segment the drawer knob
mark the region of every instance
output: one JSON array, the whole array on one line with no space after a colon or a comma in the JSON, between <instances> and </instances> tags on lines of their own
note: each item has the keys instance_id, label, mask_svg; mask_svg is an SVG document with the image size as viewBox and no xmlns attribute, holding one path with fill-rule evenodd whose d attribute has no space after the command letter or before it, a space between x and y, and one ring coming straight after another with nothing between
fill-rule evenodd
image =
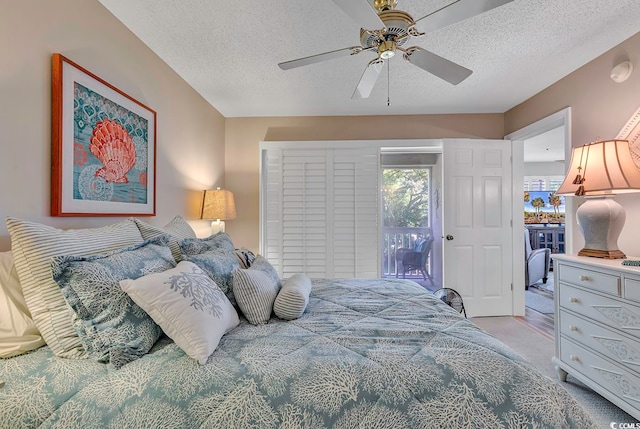
<instances>
[{"instance_id":1,"label":"drawer knob","mask_svg":"<svg viewBox=\"0 0 640 429\"><path fill-rule=\"evenodd\" d=\"M580 281L588 281L589 279L589 277L585 275L581 275L580 277Z\"/></svg>"},{"instance_id":2,"label":"drawer knob","mask_svg":"<svg viewBox=\"0 0 640 429\"><path fill-rule=\"evenodd\" d=\"M571 331L577 331L578 329L578 327L574 325L570 325L569 327Z\"/></svg>"},{"instance_id":3,"label":"drawer knob","mask_svg":"<svg viewBox=\"0 0 640 429\"><path fill-rule=\"evenodd\" d=\"M572 303L576 303L578 302L578 298L572 297L568 300Z\"/></svg>"},{"instance_id":4,"label":"drawer knob","mask_svg":"<svg viewBox=\"0 0 640 429\"><path fill-rule=\"evenodd\" d=\"M570 355L570 359L573 361L579 361L579 357L575 355Z\"/></svg>"}]
</instances>

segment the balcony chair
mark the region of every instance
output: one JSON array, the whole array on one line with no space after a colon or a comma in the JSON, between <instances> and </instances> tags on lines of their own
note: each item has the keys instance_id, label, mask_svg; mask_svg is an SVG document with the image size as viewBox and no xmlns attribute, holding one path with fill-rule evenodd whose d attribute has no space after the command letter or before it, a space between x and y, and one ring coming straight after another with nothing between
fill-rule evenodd
<instances>
[{"instance_id":1,"label":"balcony chair","mask_svg":"<svg viewBox=\"0 0 640 429\"><path fill-rule=\"evenodd\" d=\"M545 285L548 278L551 254L551 250L548 248L532 249L529 230L525 229L525 288L526 290L541 279Z\"/></svg>"},{"instance_id":2,"label":"balcony chair","mask_svg":"<svg viewBox=\"0 0 640 429\"><path fill-rule=\"evenodd\" d=\"M418 238L415 242L413 248L401 248L396 250L396 277L398 277L398 272L402 269L403 278L406 278L406 271L420 271L424 280L428 279L433 286L434 282L432 276L426 266L431 250L433 246L434 238L431 234L425 238Z\"/></svg>"}]
</instances>

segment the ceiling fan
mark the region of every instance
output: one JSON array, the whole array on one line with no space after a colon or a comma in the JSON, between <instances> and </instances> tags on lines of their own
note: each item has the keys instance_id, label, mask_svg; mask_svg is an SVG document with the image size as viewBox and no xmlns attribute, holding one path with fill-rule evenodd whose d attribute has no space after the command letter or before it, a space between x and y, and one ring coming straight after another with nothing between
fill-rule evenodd
<instances>
[{"instance_id":1,"label":"ceiling fan","mask_svg":"<svg viewBox=\"0 0 640 429\"><path fill-rule=\"evenodd\" d=\"M361 26L360 35L361 46L355 46L327 52L277 64L283 71L349 55L355 55L365 51L377 52L377 58L370 61L360 80L352 98L368 98L378 78L386 60L392 58L399 51L408 62L454 85L459 84L472 74L472 71L464 67L417 46L405 47L410 39L444 27L482 13L510 2L514 0L457 0L442 8L417 20L406 12L396 9L397 0L374 0L372 8L368 0L331 0Z\"/></svg>"}]
</instances>

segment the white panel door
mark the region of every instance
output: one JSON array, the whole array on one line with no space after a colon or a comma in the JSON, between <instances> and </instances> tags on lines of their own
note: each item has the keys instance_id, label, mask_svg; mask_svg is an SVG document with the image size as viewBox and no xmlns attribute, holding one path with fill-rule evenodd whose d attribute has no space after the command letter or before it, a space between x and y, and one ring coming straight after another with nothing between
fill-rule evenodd
<instances>
[{"instance_id":1,"label":"white panel door","mask_svg":"<svg viewBox=\"0 0 640 429\"><path fill-rule=\"evenodd\" d=\"M443 193L444 213L443 222L444 272L444 287L453 288L461 294L468 317L512 315L512 283L511 148L510 142L501 140L462 140L446 140L443 145L444 168Z\"/></svg>"}]
</instances>

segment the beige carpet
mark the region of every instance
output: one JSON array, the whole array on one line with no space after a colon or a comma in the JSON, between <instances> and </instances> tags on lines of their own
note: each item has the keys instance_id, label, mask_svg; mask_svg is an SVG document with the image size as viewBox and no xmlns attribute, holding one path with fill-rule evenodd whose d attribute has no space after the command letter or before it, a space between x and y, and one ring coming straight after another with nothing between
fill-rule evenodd
<instances>
[{"instance_id":1,"label":"beige carpet","mask_svg":"<svg viewBox=\"0 0 640 429\"><path fill-rule=\"evenodd\" d=\"M521 321L513 317L485 317L470 319L479 327L500 340L524 357L545 375L559 383L556 372L551 360L554 354L554 341ZM611 422L624 423L637 423L638 421L614 405L574 378L569 374L565 383L561 383L572 396L582 404L586 411L591 414L600 427L609 429Z\"/></svg>"}]
</instances>

